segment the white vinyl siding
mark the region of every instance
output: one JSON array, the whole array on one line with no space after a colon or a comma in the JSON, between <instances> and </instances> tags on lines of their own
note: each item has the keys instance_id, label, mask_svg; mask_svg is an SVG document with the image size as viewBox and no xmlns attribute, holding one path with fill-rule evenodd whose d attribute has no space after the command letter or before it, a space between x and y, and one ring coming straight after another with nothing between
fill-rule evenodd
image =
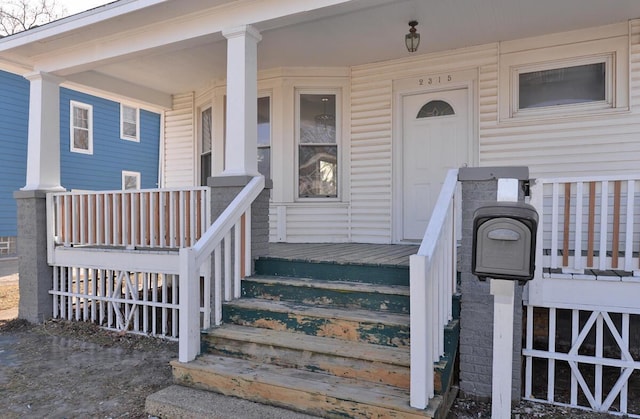
<instances>
[{"instance_id":1,"label":"white vinyl siding","mask_svg":"<svg viewBox=\"0 0 640 419\"><path fill-rule=\"evenodd\" d=\"M195 156L194 131L195 124L194 117L194 96L192 92L187 94L177 95L173 96L173 109L166 112L165 119L165 148L164 152L165 166L165 178L163 183L165 187L193 186L194 184L196 175L195 170L196 165L194 161Z\"/></svg>"},{"instance_id":2,"label":"white vinyl siding","mask_svg":"<svg viewBox=\"0 0 640 419\"><path fill-rule=\"evenodd\" d=\"M269 212L270 242L282 241L292 243L302 243L313 242L317 243L350 242L349 227L349 213L348 204L337 204L327 205L322 203L314 204L306 204L272 205ZM281 222L285 227L278 231L278 226ZM278 219L279 216L285 219Z\"/></svg>"},{"instance_id":3,"label":"white vinyl siding","mask_svg":"<svg viewBox=\"0 0 640 419\"><path fill-rule=\"evenodd\" d=\"M628 24L623 24L571 33L562 39L572 39L578 37L602 37L623 37L626 30L630 27L630 67L633 74L624 76L615 82L625 85L627 76L631 83L629 95L631 106L630 112L625 109L615 110L608 109L586 116L569 116L528 121L505 121L498 123L493 114L489 115L482 105L480 117L480 165L485 166L519 165L529 167L531 177L567 177L589 175L607 175L637 173L640 156L640 145L637 134L640 129L640 116L637 111L640 95L640 84L637 79L640 72L640 51L638 47L640 27L637 20ZM536 61L545 61L546 50L552 50L553 46L545 46L543 38L539 40L509 41L509 53L521 47L526 49L528 54L536 53ZM591 39L584 39L581 44L590 43ZM534 41L543 44L535 48ZM510 99L501 96L500 101ZM626 57L618 57L623 59L626 64Z\"/></svg>"}]
</instances>

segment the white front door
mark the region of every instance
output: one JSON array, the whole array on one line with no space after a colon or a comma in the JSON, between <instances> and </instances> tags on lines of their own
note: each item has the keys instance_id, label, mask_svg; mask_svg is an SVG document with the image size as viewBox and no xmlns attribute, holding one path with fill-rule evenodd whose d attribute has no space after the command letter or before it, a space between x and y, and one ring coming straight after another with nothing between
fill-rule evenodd
<instances>
[{"instance_id":1,"label":"white front door","mask_svg":"<svg viewBox=\"0 0 640 419\"><path fill-rule=\"evenodd\" d=\"M403 209L402 240L418 240L422 239L448 169L462 167L470 162L468 107L468 88L453 90L425 93L403 96L402 100L403 124L402 203Z\"/></svg>"}]
</instances>

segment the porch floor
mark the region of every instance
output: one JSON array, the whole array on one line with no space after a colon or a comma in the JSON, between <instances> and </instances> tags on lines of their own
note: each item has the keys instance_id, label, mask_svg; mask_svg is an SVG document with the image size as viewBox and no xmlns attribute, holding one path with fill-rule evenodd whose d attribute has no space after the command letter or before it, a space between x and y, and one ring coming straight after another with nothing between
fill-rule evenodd
<instances>
[{"instance_id":1,"label":"porch floor","mask_svg":"<svg viewBox=\"0 0 640 419\"><path fill-rule=\"evenodd\" d=\"M409 266L409 256L417 253L419 246L415 245L401 245L349 243L269 243L268 257L295 260L319 262L352 263L382 265Z\"/></svg>"}]
</instances>

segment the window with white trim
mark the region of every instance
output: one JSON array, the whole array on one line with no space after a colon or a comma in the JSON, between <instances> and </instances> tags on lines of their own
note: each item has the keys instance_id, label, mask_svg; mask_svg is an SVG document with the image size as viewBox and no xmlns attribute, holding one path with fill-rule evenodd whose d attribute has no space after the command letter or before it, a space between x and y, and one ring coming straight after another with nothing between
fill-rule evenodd
<instances>
[{"instance_id":1,"label":"window with white trim","mask_svg":"<svg viewBox=\"0 0 640 419\"><path fill-rule=\"evenodd\" d=\"M265 178L270 179L271 177L271 99L269 96L259 97L257 105L258 121L257 152L258 164L258 170Z\"/></svg>"},{"instance_id":2,"label":"window with white trim","mask_svg":"<svg viewBox=\"0 0 640 419\"><path fill-rule=\"evenodd\" d=\"M298 198L338 198L338 146L340 138L339 101L340 94L336 91L311 91L299 90L296 95L297 113L296 123L297 127L296 132L298 147L297 153L298 173Z\"/></svg>"},{"instance_id":3,"label":"window with white trim","mask_svg":"<svg viewBox=\"0 0 640 419\"><path fill-rule=\"evenodd\" d=\"M499 96L498 107L500 121L527 124L539 119L549 120L559 118L579 118L629 111L629 46L626 25L610 26L610 36L594 40L592 31L578 31L567 34L573 42L560 41L558 37L551 36L505 43L501 49L499 69Z\"/></svg>"},{"instance_id":4,"label":"window with white trim","mask_svg":"<svg viewBox=\"0 0 640 419\"><path fill-rule=\"evenodd\" d=\"M122 171L122 190L133 190L140 189L141 176L140 172L126 171Z\"/></svg>"},{"instance_id":5,"label":"window with white trim","mask_svg":"<svg viewBox=\"0 0 640 419\"><path fill-rule=\"evenodd\" d=\"M121 128L121 138L125 140L139 142L139 108L129 106L121 104L120 112Z\"/></svg>"},{"instance_id":6,"label":"window with white trim","mask_svg":"<svg viewBox=\"0 0 640 419\"><path fill-rule=\"evenodd\" d=\"M212 107L208 107L200 112L200 171L201 177L200 181L203 186L207 184L207 180L212 174Z\"/></svg>"},{"instance_id":7,"label":"window with white trim","mask_svg":"<svg viewBox=\"0 0 640 419\"><path fill-rule=\"evenodd\" d=\"M512 84L514 91L512 107L514 115L527 114L571 113L610 108L614 106L613 95L612 59L611 55L580 59L566 60L559 62L516 67L512 71Z\"/></svg>"},{"instance_id":8,"label":"window with white trim","mask_svg":"<svg viewBox=\"0 0 640 419\"><path fill-rule=\"evenodd\" d=\"M81 102L71 101L70 104L70 151L72 152L88 154L93 154L93 131L92 106Z\"/></svg>"}]
</instances>

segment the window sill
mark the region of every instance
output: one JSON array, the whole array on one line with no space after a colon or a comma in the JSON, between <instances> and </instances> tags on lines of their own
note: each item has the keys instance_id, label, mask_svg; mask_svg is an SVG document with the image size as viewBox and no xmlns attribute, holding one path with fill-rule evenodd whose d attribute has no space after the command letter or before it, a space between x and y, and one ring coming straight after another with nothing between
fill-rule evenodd
<instances>
[{"instance_id":1,"label":"window sill","mask_svg":"<svg viewBox=\"0 0 640 419\"><path fill-rule=\"evenodd\" d=\"M545 124L590 121L597 119L604 119L616 116L628 115L630 111L629 107L612 108L608 107L586 111L576 112L568 112L563 114L553 113L555 114L545 113L518 114L508 118L501 119L497 122L499 126L525 126L538 125L543 121Z\"/></svg>"}]
</instances>

